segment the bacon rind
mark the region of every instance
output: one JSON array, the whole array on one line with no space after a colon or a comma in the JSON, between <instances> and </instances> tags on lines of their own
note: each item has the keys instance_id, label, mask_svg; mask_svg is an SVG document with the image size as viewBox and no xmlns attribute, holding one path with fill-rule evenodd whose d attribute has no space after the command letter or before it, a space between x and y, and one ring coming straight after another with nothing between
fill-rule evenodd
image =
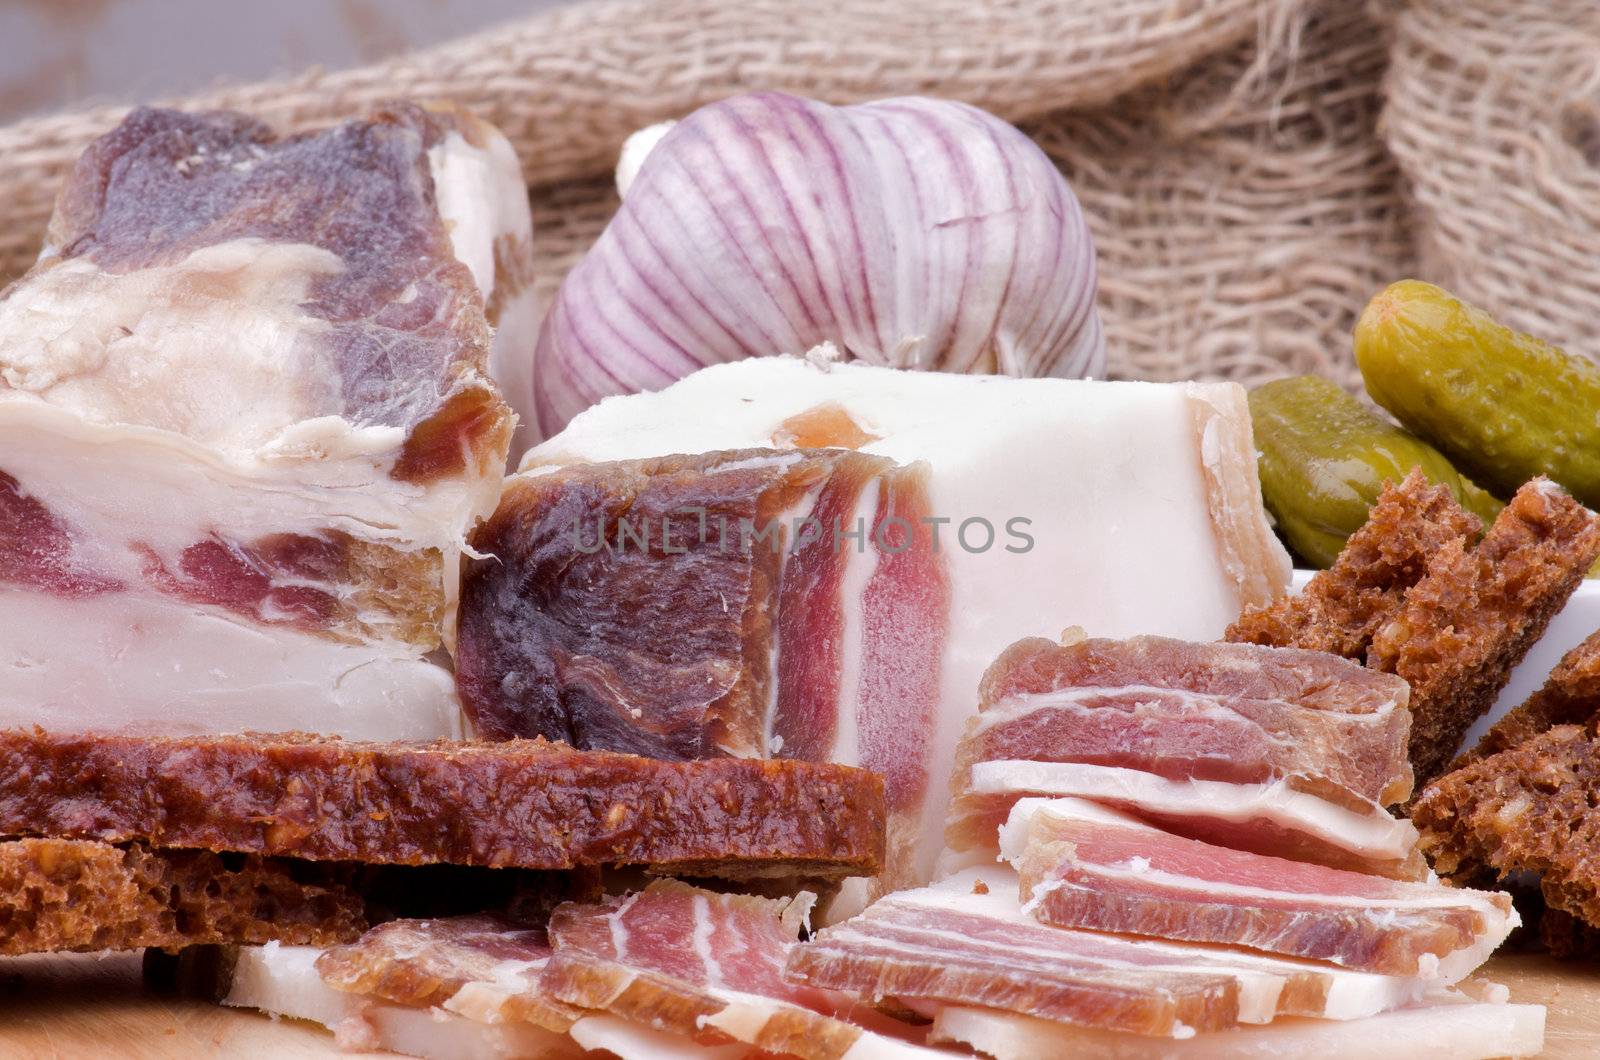
<instances>
[{"instance_id":1,"label":"bacon rind","mask_svg":"<svg viewBox=\"0 0 1600 1060\"><path fill-rule=\"evenodd\" d=\"M1156 1036L1183 1034L1186 1028L1209 1030L1235 1025L1240 1015L1238 981L1223 972L1192 969L1155 974L1082 956L1079 945L1100 947L1099 939L1029 921L1026 917L1004 918L956 908L947 903L923 903L906 898L933 893L927 889L885 896L854 918L824 930L791 953L786 972L792 980L812 986L855 993L874 1005L888 999L974 1004L1047 1018Z\"/></svg>"},{"instance_id":2,"label":"bacon rind","mask_svg":"<svg viewBox=\"0 0 1600 1060\"><path fill-rule=\"evenodd\" d=\"M1357 1019L1418 1001L1424 986L1422 979L1357 972L1323 963L1217 947L1120 936L1046 925L1027 915L1018 900L1019 878L1007 869L966 870L935 885L888 896L857 917L823 931L792 953L787 974L798 982L855 992L871 1004L891 999L924 1011L937 1004L975 1004L1045 1019L1127 1031L1153 1040L1242 1023L1267 1023L1280 1016L1309 1016L1338 1020Z\"/></svg>"}]
</instances>

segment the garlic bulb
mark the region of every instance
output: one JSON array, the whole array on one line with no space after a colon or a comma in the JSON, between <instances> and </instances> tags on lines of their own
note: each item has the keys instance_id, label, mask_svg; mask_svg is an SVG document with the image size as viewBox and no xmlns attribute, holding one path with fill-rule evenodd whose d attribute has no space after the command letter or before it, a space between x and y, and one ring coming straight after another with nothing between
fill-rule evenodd
<instances>
[{"instance_id":1,"label":"garlic bulb","mask_svg":"<svg viewBox=\"0 0 1600 1060\"><path fill-rule=\"evenodd\" d=\"M965 104L912 97L839 108L774 92L735 97L703 108L669 128L647 130L631 144L619 175L627 198L595 245L567 276L544 323L535 360L535 395L540 428L548 435L603 396L660 388L709 364L771 354L798 354L830 340L850 359L905 368L1017 375L1085 376L1103 371L1103 336L1094 305L1096 278L1092 240L1076 199L1060 174L1033 142L1007 123Z\"/></svg>"}]
</instances>

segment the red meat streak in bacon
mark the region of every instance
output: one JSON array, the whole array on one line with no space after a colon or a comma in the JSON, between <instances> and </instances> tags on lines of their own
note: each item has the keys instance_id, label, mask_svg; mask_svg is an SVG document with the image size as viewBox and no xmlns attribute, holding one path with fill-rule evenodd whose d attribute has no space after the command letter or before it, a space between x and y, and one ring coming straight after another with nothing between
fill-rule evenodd
<instances>
[{"instance_id":1,"label":"red meat streak in bacon","mask_svg":"<svg viewBox=\"0 0 1600 1060\"><path fill-rule=\"evenodd\" d=\"M293 624L311 628L325 627L336 617L338 602L330 593L311 585L276 585L275 577L332 581L339 577L344 551L334 542L292 534L269 535L248 548L215 538L186 547L179 556L177 573L170 570L153 551L145 551L143 572L151 587L188 602L214 605L267 624Z\"/></svg>"},{"instance_id":2,"label":"red meat streak in bacon","mask_svg":"<svg viewBox=\"0 0 1600 1060\"><path fill-rule=\"evenodd\" d=\"M39 500L25 493L17 479L0 470L0 581L35 589L71 600L119 591L124 587L120 582L84 569L74 562L71 530Z\"/></svg>"},{"instance_id":3,"label":"red meat streak in bacon","mask_svg":"<svg viewBox=\"0 0 1600 1060\"><path fill-rule=\"evenodd\" d=\"M926 766L945 638L949 593L948 576L934 549L925 515L929 514L925 468L894 469L882 474L871 527L851 525L865 482L838 471L812 510L816 532L801 534L784 573L778 625L780 688L774 728L783 757L828 761L838 737L842 711L851 711L858 743L858 765L884 775L890 812L912 810L921 802L928 780ZM860 678L855 703L844 703L841 676L845 647L843 584L850 561L874 563L861 598ZM861 529L861 540L842 536Z\"/></svg>"}]
</instances>

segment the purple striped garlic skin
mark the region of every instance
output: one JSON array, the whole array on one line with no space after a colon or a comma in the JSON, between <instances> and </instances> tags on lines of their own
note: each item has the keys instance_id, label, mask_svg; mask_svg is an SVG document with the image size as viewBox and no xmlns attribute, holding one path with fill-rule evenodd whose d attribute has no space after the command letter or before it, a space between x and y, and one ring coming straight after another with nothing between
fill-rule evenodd
<instances>
[{"instance_id":1,"label":"purple striped garlic skin","mask_svg":"<svg viewBox=\"0 0 1600 1060\"><path fill-rule=\"evenodd\" d=\"M1095 306L1096 272L1092 237L1071 188L1036 145L1010 124L965 104L914 96L841 108L779 93L756 93L706 106L674 125L646 156L617 214L585 257L568 274L544 323L535 359L534 390L540 429L548 436L601 397L660 388L707 365L761 355L800 354L829 340L849 359L902 368L1025 376L1084 377L1103 373L1105 343Z\"/></svg>"}]
</instances>

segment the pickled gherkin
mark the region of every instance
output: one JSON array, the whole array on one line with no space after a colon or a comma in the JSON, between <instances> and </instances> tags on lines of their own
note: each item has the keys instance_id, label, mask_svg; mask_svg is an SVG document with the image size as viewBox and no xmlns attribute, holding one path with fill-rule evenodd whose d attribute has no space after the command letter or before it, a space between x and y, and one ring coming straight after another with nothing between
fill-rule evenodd
<instances>
[{"instance_id":1,"label":"pickled gherkin","mask_svg":"<svg viewBox=\"0 0 1600 1060\"><path fill-rule=\"evenodd\" d=\"M1600 366L1497 323L1489 315L1428 284L1408 279L1394 284L1375 297L1364 310L1355 332L1355 354L1369 395L1410 430L1431 442L1465 473L1494 492L1507 496L1536 475L1546 474L1590 507L1600 506Z\"/></svg>"},{"instance_id":2,"label":"pickled gherkin","mask_svg":"<svg viewBox=\"0 0 1600 1060\"><path fill-rule=\"evenodd\" d=\"M1362 526L1386 481L1399 482L1416 466L1430 482L1448 487L1464 507L1489 523L1503 505L1457 472L1448 459L1432 446L1394 425L1329 380L1311 375L1270 382L1254 389L1249 396L1263 497L1290 546L1305 560L1321 568L1332 564L1350 534Z\"/></svg>"}]
</instances>

